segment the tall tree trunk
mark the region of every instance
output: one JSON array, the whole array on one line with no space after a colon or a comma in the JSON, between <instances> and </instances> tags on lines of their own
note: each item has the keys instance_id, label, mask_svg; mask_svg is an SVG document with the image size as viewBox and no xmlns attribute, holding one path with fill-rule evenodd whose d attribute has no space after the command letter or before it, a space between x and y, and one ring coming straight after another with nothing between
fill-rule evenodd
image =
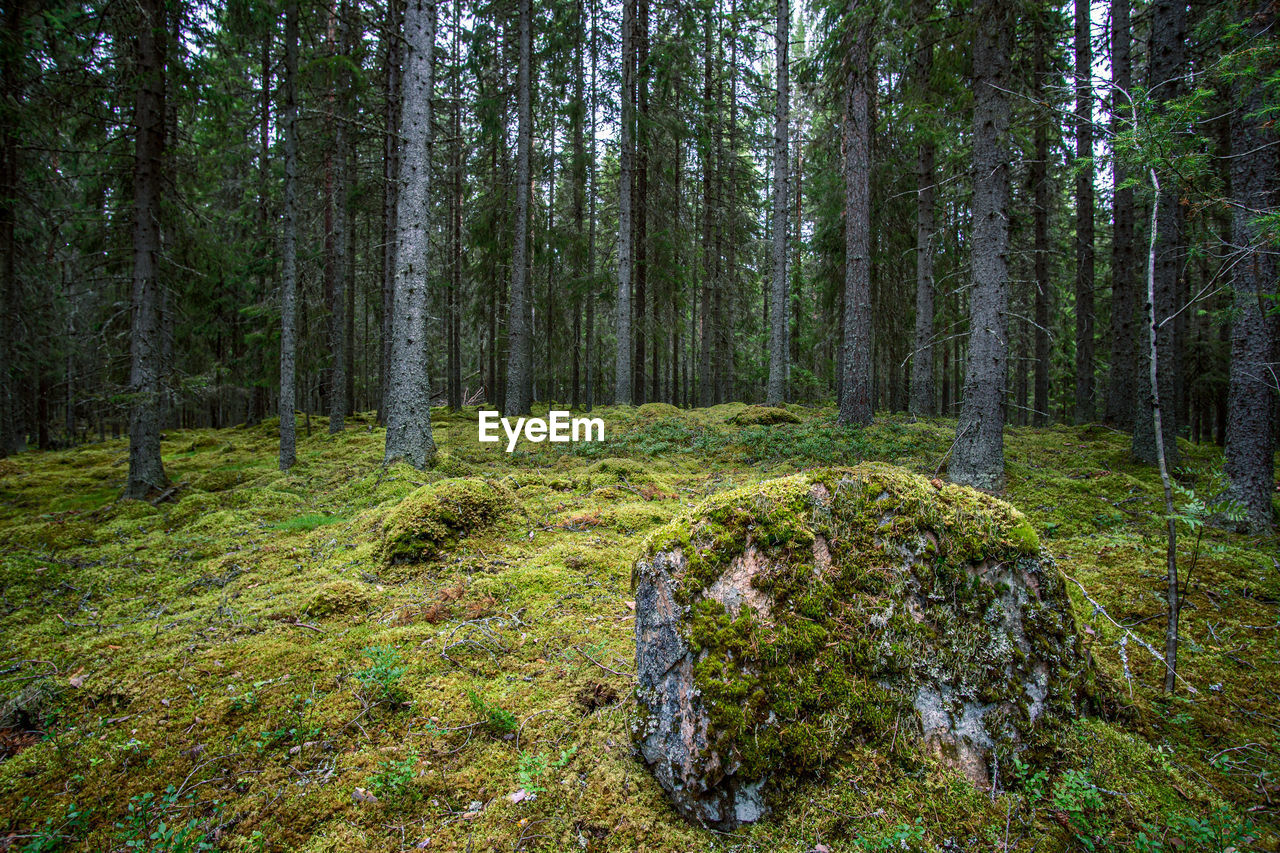
<instances>
[{"instance_id":1,"label":"tall tree trunk","mask_svg":"<svg viewBox=\"0 0 1280 853\"><path fill-rule=\"evenodd\" d=\"M1129 178L1129 169L1122 157L1113 153L1113 183L1115 187L1113 203L1111 333L1111 360L1106 409L1106 421L1123 429L1132 429L1134 425L1134 402L1136 395L1135 313L1137 301L1135 266L1135 214L1133 188L1124 186ZM1130 0L1111 0L1112 20L1112 50L1111 61L1113 78L1112 129L1115 135L1122 133L1130 120L1129 98L1132 91L1131 63Z\"/></svg>"},{"instance_id":2,"label":"tall tree trunk","mask_svg":"<svg viewBox=\"0 0 1280 853\"><path fill-rule=\"evenodd\" d=\"M396 263L398 192L400 143L399 134L399 117L401 98L402 61L401 28L403 13L402 0L388 0L388 29L390 34L386 39L385 113L386 131L384 140L383 229L382 275L381 282L381 318L378 421L385 424L386 395L390 385L390 364Z\"/></svg>"},{"instance_id":3,"label":"tall tree trunk","mask_svg":"<svg viewBox=\"0 0 1280 853\"><path fill-rule=\"evenodd\" d=\"M0 458L19 451L22 442L19 438L18 417L17 325L14 321L19 309L19 297L16 258L16 224L19 194L18 143L18 124L14 115L0 123L0 254L0 295L3 299L3 307L0 311ZM17 80L20 72L17 66L24 54L22 50L25 4L20 0L13 0L5 6L0 60L0 87L8 98L19 99Z\"/></svg>"},{"instance_id":4,"label":"tall tree trunk","mask_svg":"<svg viewBox=\"0 0 1280 853\"><path fill-rule=\"evenodd\" d=\"M1160 398L1164 404L1162 422L1164 450L1171 469L1178 464L1175 374L1174 367L1174 322L1169 319L1177 309L1176 300L1180 262L1179 203L1177 187L1171 179L1166 179L1160 197L1160 208L1155 212L1158 237L1154 289L1154 309L1157 316L1155 350L1145 338L1151 327L1144 323L1141 351L1143 369L1149 368L1150 352L1154 352L1161 367L1158 376ZM1186 8L1182 0L1155 0L1151 7L1151 32L1148 73L1148 89L1159 111L1182 91L1181 77L1185 58ZM1153 401L1148 393L1137 394L1132 451L1135 460L1149 464L1157 463L1152 411Z\"/></svg>"},{"instance_id":5,"label":"tall tree trunk","mask_svg":"<svg viewBox=\"0 0 1280 853\"><path fill-rule=\"evenodd\" d=\"M1094 364L1094 215L1092 97L1091 0L1075 0L1075 66L1076 110L1074 119L1076 138L1076 271L1075 294L1076 303L1075 423L1087 423L1095 417Z\"/></svg>"},{"instance_id":6,"label":"tall tree trunk","mask_svg":"<svg viewBox=\"0 0 1280 853\"><path fill-rule=\"evenodd\" d=\"M1050 153L1048 122L1043 109L1037 108L1035 113L1034 144L1034 157L1030 166L1030 180L1033 197L1033 272L1035 286L1034 309L1034 395L1032 423L1036 426L1045 426L1049 420L1049 403L1051 358L1049 329L1052 292L1049 277L1049 223L1050 189L1048 179L1048 164ZM1046 53L1045 8L1038 6L1035 10L1033 90L1035 103L1042 103L1048 66Z\"/></svg>"},{"instance_id":7,"label":"tall tree trunk","mask_svg":"<svg viewBox=\"0 0 1280 853\"><path fill-rule=\"evenodd\" d=\"M397 222L396 274L393 299L392 340L387 401L385 464L403 460L421 470L433 462L436 450L431 431L429 365L426 332L428 324L428 265L431 165L428 152L431 135L431 101L433 93L433 55L436 17L434 0L407 0L404 15L404 63L401 120L403 143L400 159Z\"/></svg>"},{"instance_id":8,"label":"tall tree trunk","mask_svg":"<svg viewBox=\"0 0 1280 853\"><path fill-rule=\"evenodd\" d=\"M870 90L874 79L871 60L871 25L868 19L872 11L862 0L851 0L850 11L856 24L848 54L844 131L845 207L844 346L842 393L840 399L838 423L864 425L871 423L873 411L870 256L871 222L870 167L871 119L869 106Z\"/></svg>"},{"instance_id":9,"label":"tall tree trunk","mask_svg":"<svg viewBox=\"0 0 1280 853\"><path fill-rule=\"evenodd\" d=\"M585 78L584 56L586 37L586 25L584 0L574 0L574 90L571 114L571 129L573 168L572 212L574 225L575 243L572 255L575 284L572 299L573 328L571 378L571 408L575 410L579 407L582 360L581 337L581 306L584 284L588 279L586 251L585 214L587 171L584 128L586 107L584 88Z\"/></svg>"},{"instance_id":10,"label":"tall tree trunk","mask_svg":"<svg viewBox=\"0 0 1280 853\"><path fill-rule=\"evenodd\" d=\"M1235 316L1232 326L1228 416L1224 465L1229 479L1228 495L1244 507L1250 526L1259 531L1270 530L1275 521L1273 509L1277 379L1277 318L1274 314L1277 274L1276 263L1256 220L1261 211L1271 208L1277 173L1277 159L1274 130L1269 133L1263 113L1267 104L1262 83L1242 78L1235 83L1236 110L1231 116L1231 188L1234 201L1231 244L1244 255L1232 266ZM1246 32L1260 44L1276 23L1275 3L1257 2L1245 22Z\"/></svg>"},{"instance_id":11,"label":"tall tree trunk","mask_svg":"<svg viewBox=\"0 0 1280 853\"><path fill-rule=\"evenodd\" d=\"M284 140L284 195L281 255L281 333L279 410L280 426L279 468L287 471L296 462L296 421L297 279L297 119L296 80L297 76L299 23L298 0L289 0L286 4L283 136Z\"/></svg>"},{"instance_id":12,"label":"tall tree trunk","mask_svg":"<svg viewBox=\"0 0 1280 853\"><path fill-rule=\"evenodd\" d=\"M589 127L588 178L590 185L590 204L587 249L587 267L588 285L586 302L585 357L585 409L589 412L593 409L595 382L598 376L595 340L595 313L596 291L595 269L596 251L596 200L598 196L596 164L596 130L598 51L596 11L595 0L588 0L591 4L591 30L590 39L591 61L591 81L589 115Z\"/></svg>"},{"instance_id":13,"label":"tall tree trunk","mask_svg":"<svg viewBox=\"0 0 1280 853\"><path fill-rule=\"evenodd\" d=\"M531 402L531 364L530 305L528 281L528 232L530 220L530 198L532 130L531 103L531 82L532 0L519 0L519 66L517 86L518 129L514 228L511 283L509 297L507 391L504 412L508 417L529 414Z\"/></svg>"},{"instance_id":14,"label":"tall tree trunk","mask_svg":"<svg viewBox=\"0 0 1280 853\"><path fill-rule=\"evenodd\" d=\"M790 29L790 0L777 0L775 42L777 69L777 88L774 119L773 172L772 272L769 368L766 404L777 405L784 401L786 394L787 361L788 353L786 343L787 321L787 229L788 222L789 118L788 61Z\"/></svg>"},{"instance_id":15,"label":"tall tree trunk","mask_svg":"<svg viewBox=\"0 0 1280 853\"><path fill-rule=\"evenodd\" d=\"M646 403L645 373L646 359L646 317L648 270L648 224L649 132L647 124L648 100L648 32L649 0L636 0L637 10L633 37L636 68L634 80L635 116L635 155L633 179L633 212L635 270L632 306L633 316L632 330L635 347L632 388L634 404Z\"/></svg>"},{"instance_id":16,"label":"tall tree trunk","mask_svg":"<svg viewBox=\"0 0 1280 853\"><path fill-rule=\"evenodd\" d=\"M916 285L914 350L911 376L910 411L914 416L925 417L935 414L934 387L934 315L933 246L936 214L934 200L935 168L935 150L930 127L917 128ZM933 13L933 3L929 0L916 3L916 16L919 23L919 39L914 70L916 78L915 87L919 96L930 100L933 57L934 28L929 20Z\"/></svg>"},{"instance_id":17,"label":"tall tree trunk","mask_svg":"<svg viewBox=\"0 0 1280 853\"><path fill-rule=\"evenodd\" d=\"M138 7L141 17L136 35L137 87L135 105L135 128L133 259L130 390L131 402L129 471L123 497L142 500L153 490L163 490L168 484L161 457L159 417L160 413L161 334L156 263L160 248L160 226L165 138L165 76L167 35L164 0L141 0Z\"/></svg>"},{"instance_id":18,"label":"tall tree trunk","mask_svg":"<svg viewBox=\"0 0 1280 853\"><path fill-rule=\"evenodd\" d=\"M723 240L723 269L719 277L714 310L716 319L717 343L716 402L728 402L734 395L736 380L735 370L734 303L738 286L737 262L738 218L738 87L738 9L737 0L730 0L729 30L730 34L730 58L727 68L729 75L729 104L727 149L723 151L719 160L726 190L722 195L722 203L719 213L727 224L727 229L718 229L717 242Z\"/></svg>"},{"instance_id":19,"label":"tall tree trunk","mask_svg":"<svg viewBox=\"0 0 1280 853\"><path fill-rule=\"evenodd\" d=\"M948 470L951 481L997 492L1004 487L1003 434L1008 363L1007 320L1008 285L1006 259L1008 240L1009 161L1006 139L1010 115L1008 94L1009 60L1015 16L1009 0L976 0L972 17L977 26L973 44L974 104L973 133L973 285L970 296L970 329L963 398L954 448Z\"/></svg>"},{"instance_id":20,"label":"tall tree trunk","mask_svg":"<svg viewBox=\"0 0 1280 853\"><path fill-rule=\"evenodd\" d=\"M697 404L704 407L713 405L713 373L712 366L714 329L711 322L711 309L716 276L717 258L713 251L715 243L713 236L715 219L714 186L714 159L717 146L714 140L719 134L714 117L718 106L714 86L714 53L712 47L712 10L708 5L704 22L704 83L702 107L703 123L701 146L702 186L703 190L702 253L702 279L700 288L698 382Z\"/></svg>"},{"instance_id":21,"label":"tall tree trunk","mask_svg":"<svg viewBox=\"0 0 1280 853\"><path fill-rule=\"evenodd\" d=\"M461 408L463 401L461 365L460 304L462 297L462 278L463 256L462 245L463 173L462 101L461 82L461 12L462 0L454 0L451 82L451 176L452 180L450 229L451 233L450 282L447 317L449 342L448 363L448 404L453 411Z\"/></svg>"},{"instance_id":22,"label":"tall tree trunk","mask_svg":"<svg viewBox=\"0 0 1280 853\"><path fill-rule=\"evenodd\" d=\"M346 304L349 214L349 195L346 150L349 130L346 119L346 70L339 70L332 79L329 102L333 127L333 151L325 156L332 169L332 186L326 204L333 209L332 229L326 237L326 255L331 265L326 270L326 281L329 286L329 346L331 361L329 377L329 433L333 434L343 432L346 409ZM346 17L345 3L340 17L334 6L330 7L330 43L336 45L334 28L347 26L333 19ZM337 69L345 69L344 61L335 62ZM345 61L345 52L339 47L339 52Z\"/></svg>"},{"instance_id":23,"label":"tall tree trunk","mask_svg":"<svg viewBox=\"0 0 1280 853\"><path fill-rule=\"evenodd\" d=\"M633 224L631 190L632 183L634 118L632 104L635 41L634 37L636 0L623 0L621 108L617 295L615 300L616 328L615 404L628 405L633 403L633 368L632 311L631 296Z\"/></svg>"}]
</instances>

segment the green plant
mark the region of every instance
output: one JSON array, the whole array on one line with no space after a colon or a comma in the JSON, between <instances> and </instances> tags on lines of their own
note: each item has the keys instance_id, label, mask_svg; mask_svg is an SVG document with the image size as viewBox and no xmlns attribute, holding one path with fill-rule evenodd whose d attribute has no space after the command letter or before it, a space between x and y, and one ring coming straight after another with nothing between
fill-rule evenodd
<instances>
[{"instance_id":1,"label":"green plant","mask_svg":"<svg viewBox=\"0 0 1280 853\"><path fill-rule=\"evenodd\" d=\"M1210 477L1211 490L1222 496L1211 500L1198 496L1194 489L1175 482L1172 488L1181 500L1181 504L1174 516L1175 520L1195 536L1189 566L1179 596L1184 597L1189 594L1193 577L1201 547L1205 526L1210 523L1225 522L1235 525L1245 521L1247 514L1242 504L1225 496L1222 471L1214 471Z\"/></svg>"},{"instance_id":2,"label":"green plant","mask_svg":"<svg viewBox=\"0 0 1280 853\"><path fill-rule=\"evenodd\" d=\"M547 769L547 757L541 753L537 754L521 751L518 758L517 779L519 786L530 794L546 790L538 785L537 781Z\"/></svg>"},{"instance_id":3,"label":"green plant","mask_svg":"<svg viewBox=\"0 0 1280 853\"><path fill-rule=\"evenodd\" d=\"M79 807L74 803L69 803L63 815L47 817L44 827L33 832L32 837L20 849L22 853L53 853L66 847L70 842L79 838L83 833L92 815L92 810Z\"/></svg>"},{"instance_id":4,"label":"green plant","mask_svg":"<svg viewBox=\"0 0 1280 853\"><path fill-rule=\"evenodd\" d=\"M1134 850L1138 853L1162 853L1173 850L1203 853L1226 853L1230 851L1247 849L1254 839L1255 828L1251 821L1238 819L1225 807L1219 807L1204 817L1179 814L1168 819L1166 826L1162 827L1145 821L1135 839Z\"/></svg>"},{"instance_id":5,"label":"green plant","mask_svg":"<svg viewBox=\"0 0 1280 853\"><path fill-rule=\"evenodd\" d=\"M495 737L502 737L516 732L519 728L518 721L512 713L498 706L489 704L473 690L468 690L468 698L473 708L479 716L481 724Z\"/></svg>"},{"instance_id":6,"label":"green plant","mask_svg":"<svg viewBox=\"0 0 1280 853\"><path fill-rule=\"evenodd\" d=\"M1076 841L1085 849L1091 851L1096 849L1095 839L1100 833L1104 804L1100 792L1087 774L1079 770L1070 770L1063 774L1054 785L1051 802L1052 808L1066 815Z\"/></svg>"},{"instance_id":7,"label":"green plant","mask_svg":"<svg viewBox=\"0 0 1280 853\"><path fill-rule=\"evenodd\" d=\"M914 824L900 824L882 835L870 836L859 838L854 841L855 849L877 853L889 853L889 851L904 851L921 849L924 841L924 831L921 818L917 818Z\"/></svg>"},{"instance_id":8,"label":"green plant","mask_svg":"<svg viewBox=\"0 0 1280 853\"><path fill-rule=\"evenodd\" d=\"M392 701L402 698L404 694L399 682L407 670L397 649L389 646L374 646L363 649L362 654L371 661L369 666L355 672L354 676L365 692L372 695L375 699Z\"/></svg>"},{"instance_id":9,"label":"green plant","mask_svg":"<svg viewBox=\"0 0 1280 853\"><path fill-rule=\"evenodd\" d=\"M150 792L130 798L125 821L115 824L117 839L129 850L145 851L149 853L199 853L216 849L207 839L206 833L198 831L200 822L194 818L181 825L171 825L166 817L180 806L180 799L192 800L191 793L182 798L171 784L160 797Z\"/></svg>"},{"instance_id":10,"label":"green plant","mask_svg":"<svg viewBox=\"0 0 1280 853\"><path fill-rule=\"evenodd\" d=\"M1049 775L1045 769L1034 769L1018 755L1012 756L1013 776L1027 796L1028 800L1033 804L1040 801L1044 798Z\"/></svg>"},{"instance_id":11,"label":"green plant","mask_svg":"<svg viewBox=\"0 0 1280 853\"><path fill-rule=\"evenodd\" d=\"M408 801L414 799L416 792L413 783L416 773L414 768L418 760L417 751L410 749L403 760L390 760L380 764L378 772L370 778L367 784L368 790L381 800L388 801Z\"/></svg>"}]
</instances>

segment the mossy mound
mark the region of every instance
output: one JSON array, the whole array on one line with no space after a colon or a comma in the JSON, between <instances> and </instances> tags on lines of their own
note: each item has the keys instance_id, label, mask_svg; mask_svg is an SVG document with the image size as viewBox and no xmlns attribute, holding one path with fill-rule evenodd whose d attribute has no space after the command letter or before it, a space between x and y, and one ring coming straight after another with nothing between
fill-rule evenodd
<instances>
[{"instance_id":1,"label":"mossy mound","mask_svg":"<svg viewBox=\"0 0 1280 853\"><path fill-rule=\"evenodd\" d=\"M763 406L750 406L739 412L730 419L731 423L745 426L756 425L772 425L784 423L801 423L802 419L794 413L784 408Z\"/></svg>"},{"instance_id":2,"label":"mossy mound","mask_svg":"<svg viewBox=\"0 0 1280 853\"><path fill-rule=\"evenodd\" d=\"M417 562L431 559L469 533L490 524L512 510L518 500L510 489L500 483L474 478L454 478L427 485L408 495L389 515L385 524L382 550L384 559L389 563Z\"/></svg>"},{"instance_id":3,"label":"mossy mound","mask_svg":"<svg viewBox=\"0 0 1280 853\"><path fill-rule=\"evenodd\" d=\"M994 762L1004 762L1030 740L1033 730L1087 708L1094 690L1092 669L1081 646L1064 583L1021 512L989 496L882 464L823 469L725 492L652 535L634 568L639 712L633 726L634 743L684 814L705 824L729 828L765 814L772 785L839 765L854 745L882 745L913 730L927 749L983 786Z\"/></svg>"},{"instance_id":4,"label":"mossy mound","mask_svg":"<svg viewBox=\"0 0 1280 853\"><path fill-rule=\"evenodd\" d=\"M636 411L637 419L647 421L671 418L679 418L683 416L683 411L670 403L653 402L641 405Z\"/></svg>"},{"instance_id":5,"label":"mossy mound","mask_svg":"<svg viewBox=\"0 0 1280 853\"><path fill-rule=\"evenodd\" d=\"M246 472L242 470L220 470L214 469L193 479L192 486L196 489L206 492L218 492L233 488L246 480Z\"/></svg>"},{"instance_id":6,"label":"mossy mound","mask_svg":"<svg viewBox=\"0 0 1280 853\"><path fill-rule=\"evenodd\" d=\"M349 580L337 580L322 585L309 599L304 612L313 616L324 616L349 613L367 608L372 600L370 593L361 585Z\"/></svg>"}]
</instances>

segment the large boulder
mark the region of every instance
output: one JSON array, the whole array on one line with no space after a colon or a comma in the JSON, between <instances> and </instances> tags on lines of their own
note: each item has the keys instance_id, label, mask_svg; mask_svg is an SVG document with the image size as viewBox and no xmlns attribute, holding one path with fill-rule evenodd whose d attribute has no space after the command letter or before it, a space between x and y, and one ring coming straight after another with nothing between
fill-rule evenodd
<instances>
[{"instance_id":1,"label":"large boulder","mask_svg":"<svg viewBox=\"0 0 1280 853\"><path fill-rule=\"evenodd\" d=\"M723 493L651 536L634 568L638 686L633 738L639 754L685 816L721 830L763 817L776 782L819 772L857 744L889 743L889 737L911 737L980 786L989 785L995 762L1005 762L1045 722L1074 715L1090 703L1094 675L1080 643L1062 579L1025 518L1008 504L974 490L927 479L885 464L811 471Z\"/></svg>"}]
</instances>

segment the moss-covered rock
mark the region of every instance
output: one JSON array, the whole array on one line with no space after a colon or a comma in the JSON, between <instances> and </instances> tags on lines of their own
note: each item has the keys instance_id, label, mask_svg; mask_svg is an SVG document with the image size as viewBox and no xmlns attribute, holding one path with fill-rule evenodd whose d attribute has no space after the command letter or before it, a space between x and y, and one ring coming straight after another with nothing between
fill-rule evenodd
<instances>
[{"instance_id":1,"label":"moss-covered rock","mask_svg":"<svg viewBox=\"0 0 1280 853\"><path fill-rule=\"evenodd\" d=\"M367 608L371 601L371 596L365 587L350 580L338 580L324 584L313 593L304 609L307 614L315 616L323 616L347 613Z\"/></svg>"},{"instance_id":2,"label":"moss-covered rock","mask_svg":"<svg viewBox=\"0 0 1280 853\"><path fill-rule=\"evenodd\" d=\"M636 414L638 420L657 420L671 418L680 418L683 414L682 410L672 404L659 402L652 402L641 405L637 410Z\"/></svg>"},{"instance_id":3,"label":"moss-covered rock","mask_svg":"<svg viewBox=\"0 0 1280 853\"><path fill-rule=\"evenodd\" d=\"M728 828L764 815L772 785L840 762L854 745L883 745L914 730L926 748L982 786L994 761L1006 761L1044 723L1072 715L1090 704L1094 676L1079 639L1063 582L1022 513L990 496L881 464L819 470L722 493L651 536L634 568L639 710L632 729L638 751L685 815L706 824Z\"/></svg>"},{"instance_id":4,"label":"moss-covered rock","mask_svg":"<svg viewBox=\"0 0 1280 853\"><path fill-rule=\"evenodd\" d=\"M750 406L739 412L731 418L731 422L740 425L771 425L785 423L801 423L802 419L794 413L784 408L764 406Z\"/></svg>"},{"instance_id":5,"label":"moss-covered rock","mask_svg":"<svg viewBox=\"0 0 1280 853\"><path fill-rule=\"evenodd\" d=\"M471 532L490 524L512 510L518 500L509 488L499 483L475 478L456 478L443 480L423 487L407 496L389 515L385 524L382 551L385 560L390 563L416 562L431 559Z\"/></svg>"}]
</instances>

